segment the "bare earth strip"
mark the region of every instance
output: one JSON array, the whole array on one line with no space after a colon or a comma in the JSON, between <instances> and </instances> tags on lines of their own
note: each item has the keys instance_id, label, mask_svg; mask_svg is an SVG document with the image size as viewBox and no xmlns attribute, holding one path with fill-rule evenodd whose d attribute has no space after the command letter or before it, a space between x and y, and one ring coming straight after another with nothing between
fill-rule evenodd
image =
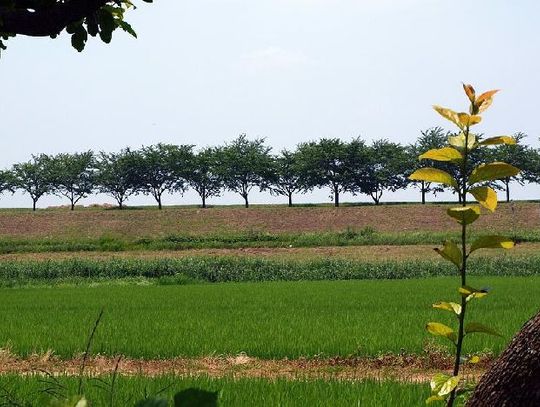
<instances>
[{"instance_id":1,"label":"bare earth strip","mask_svg":"<svg viewBox=\"0 0 540 407\"><path fill-rule=\"evenodd\" d=\"M132 238L165 236L171 234L189 234L228 233L254 231L273 233L291 233L333 231L342 231L348 228L361 229L365 227L372 227L379 232L444 231L455 226L455 222L444 214L449 205L430 204L426 205L406 205L343 207L307 207L257 206L247 209L241 208L217 207L208 209L168 207L161 211L153 209L112 210L79 208L73 212L65 209L52 209L40 210L35 213L25 210L0 210L0 237L46 238L52 236L56 238L93 238L108 235ZM540 204L523 202L512 204L501 203L496 213L481 217L475 225L480 230L506 231L528 229L540 228Z\"/></svg>"},{"instance_id":2,"label":"bare earth strip","mask_svg":"<svg viewBox=\"0 0 540 407\"><path fill-rule=\"evenodd\" d=\"M173 251L139 251L117 252L59 252L37 253L17 253L0 255L0 260L43 260L86 259L102 260L122 258L147 259L179 258L199 256L221 256L266 258L280 260L296 260L341 259L370 262L383 261L394 261L424 259L439 259L432 251L436 245L378 245L374 246L350 246L328 247L298 248L249 248L227 249L193 249ZM482 253L482 257L525 256L540 253L540 243L521 243L514 250L506 251L490 251Z\"/></svg>"},{"instance_id":3,"label":"bare earth strip","mask_svg":"<svg viewBox=\"0 0 540 407\"><path fill-rule=\"evenodd\" d=\"M91 357L86 363L85 374L91 376L112 374L116 367L119 375L140 375L150 377L165 375L186 376L192 377L197 376L248 378L280 379L295 380L325 379L357 381L366 379L417 382L429 381L435 372L450 371L452 364L451 358L439 355L417 356L387 355L375 358L296 359L268 360L252 358L242 354L230 357L209 357L192 359L140 360L121 358ZM79 375L82 358L62 360L50 355L36 355L25 358L17 357L6 351L0 351L0 374L24 374ZM477 381L492 360L486 359L479 364L465 369L465 378Z\"/></svg>"}]
</instances>

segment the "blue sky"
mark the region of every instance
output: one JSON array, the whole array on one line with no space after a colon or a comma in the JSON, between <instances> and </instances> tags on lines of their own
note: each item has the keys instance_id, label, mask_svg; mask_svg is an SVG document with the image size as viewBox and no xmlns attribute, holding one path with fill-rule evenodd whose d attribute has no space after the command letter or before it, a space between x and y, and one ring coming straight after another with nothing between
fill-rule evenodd
<instances>
[{"instance_id":1,"label":"blue sky","mask_svg":"<svg viewBox=\"0 0 540 407\"><path fill-rule=\"evenodd\" d=\"M276 150L319 137L362 137L368 140L384 138L403 143L413 142L421 130L436 125L450 127L430 109L433 103L461 110L466 106L460 81L471 82L479 91L495 88L501 89L479 130L492 136L522 131L529 135L528 143L539 146L538 96L540 92L540 29L537 23L540 7L538 1L333 0L158 0L153 4L140 3L140 7L127 15L139 35L137 40L117 31L110 46L93 39L81 55L70 47L67 35L56 40L19 38L10 41L0 63L2 80L0 111L4 143L0 156L1 168L29 158L31 154L79 151L87 149L113 151L128 145L134 147L160 142L212 145L231 140L242 132L251 137L264 137ZM29 198L20 195L0 197L0 206L28 206ZM515 187L516 198L540 197L539 186ZM382 197L387 200L416 199L416 191L403 191ZM327 190L300 197L298 201L328 201ZM170 196L168 203L197 203L197 196L188 192L184 198ZM228 193L213 203L240 203L240 198ZM253 202L279 202L265 193L253 195ZM60 198L44 198L40 206L61 204ZM107 197L92 197L84 203L112 201ZM132 203L152 203L150 199L138 197ZM364 196L345 200L369 200Z\"/></svg>"}]
</instances>

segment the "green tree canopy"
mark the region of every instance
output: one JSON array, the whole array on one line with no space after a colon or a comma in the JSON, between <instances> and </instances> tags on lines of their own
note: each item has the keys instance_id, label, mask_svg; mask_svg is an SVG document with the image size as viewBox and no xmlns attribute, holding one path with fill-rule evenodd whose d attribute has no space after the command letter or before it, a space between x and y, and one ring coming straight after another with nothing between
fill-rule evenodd
<instances>
[{"instance_id":1,"label":"green tree canopy","mask_svg":"<svg viewBox=\"0 0 540 407\"><path fill-rule=\"evenodd\" d=\"M351 175L348 160L348 144L337 138L331 139L323 138L318 141L314 141L300 144L297 149L299 166L303 178L307 186L312 187L330 188L331 194L335 206L338 207L340 203L340 194L346 191L350 188Z\"/></svg>"},{"instance_id":2,"label":"green tree canopy","mask_svg":"<svg viewBox=\"0 0 540 407\"><path fill-rule=\"evenodd\" d=\"M244 133L236 139L219 150L219 160L218 171L225 187L231 191L240 194L244 200L246 209L249 205L248 197L250 192L254 187L258 187L261 191L267 189L272 175L272 158L270 154L271 147L266 146L263 139L248 140Z\"/></svg>"},{"instance_id":3,"label":"green tree canopy","mask_svg":"<svg viewBox=\"0 0 540 407\"><path fill-rule=\"evenodd\" d=\"M117 153L100 153L97 166L96 185L99 192L107 194L113 197L118 203L119 209L123 209L125 201L132 195L137 194L140 188L140 183L137 174L137 169L138 161L135 153L128 148L126 148Z\"/></svg>"},{"instance_id":4,"label":"green tree canopy","mask_svg":"<svg viewBox=\"0 0 540 407\"><path fill-rule=\"evenodd\" d=\"M72 46L79 51L83 50L89 36L100 38L103 42L107 43L111 42L113 32L119 28L136 37L135 31L124 19L124 15L127 10L135 8L135 1L129 0L0 0L0 57L2 50L6 49L5 41L17 35L55 38L65 30L71 37ZM150 4L153 0L141 0Z\"/></svg>"},{"instance_id":5,"label":"green tree canopy","mask_svg":"<svg viewBox=\"0 0 540 407\"><path fill-rule=\"evenodd\" d=\"M302 174L298 158L298 154L284 149L278 156L274 157L273 168L273 176L270 185L270 192L275 195L287 196L288 200L288 206L293 207L292 194L300 192L304 192L310 189L306 183Z\"/></svg>"},{"instance_id":6,"label":"green tree canopy","mask_svg":"<svg viewBox=\"0 0 540 407\"><path fill-rule=\"evenodd\" d=\"M32 156L32 159L26 162L13 165L12 172L13 176L12 181L12 188L19 189L28 194L31 198L33 203L32 208L35 212L38 200L44 195L53 192L52 159L44 153L36 156Z\"/></svg>"},{"instance_id":7,"label":"green tree canopy","mask_svg":"<svg viewBox=\"0 0 540 407\"><path fill-rule=\"evenodd\" d=\"M56 194L68 198L70 201L71 210L75 210L75 205L82 199L88 196L93 192L95 185L95 159L92 150L87 152L71 154L61 154L51 157L51 176L53 191Z\"/></svg>"},{"instance_id":8,"label":"green tree canopy","mask_svg":"<svg viewBox=\"0 0 540 407\"><path fill-rule=\"evenodd\" d=\"M384 191L388 190L393 192L399 189L405 188L409 182L407 178L410 172L409 163L409 156L404 147L399 144L382 139L374 141L368 148L367 153L368 160L365 168L366 174L364 181L359 187L360 191L370 196L377 206L379 203Z\"/></svg>"},{"instance_id":9,"label":"green tree canopy","mask_svg":"<svg viewBox=\"0 0 540 407\"><path fill-rule=\"evenodd\" d=\"M160 144L144 147L138 151L133 152L133 157L137 162L135 169L139 192L153 196L158 204L158 208L162 210L162 197L165 192L185 192L187 186L186 180L192 171L193 161L193 145L175 145L158 143Z\"/></svg>"},{"instance_id":10,"label":"green tree canopy","mask_svg":"<svg viewBox=\"0 0 540 407\"><path fill-rule=\"evenodd\" d=\"M207 208L207 199L214 196L219 196L223 187L223 182L220 176L218 166L218 160L219 152L217 148L205 148L194 155L193 160L192 170L187 176L187 183L200 195L202 202L202 208Z\"/></svg>"}]
</instances>

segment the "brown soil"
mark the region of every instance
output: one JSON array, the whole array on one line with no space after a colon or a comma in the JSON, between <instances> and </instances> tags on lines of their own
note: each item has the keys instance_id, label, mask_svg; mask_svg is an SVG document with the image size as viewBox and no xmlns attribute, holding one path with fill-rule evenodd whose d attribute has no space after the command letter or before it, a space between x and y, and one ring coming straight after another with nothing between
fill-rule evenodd
<instances>
[{"instance_id":1,"label":"brown soil","mask_svg":"<svg viewBox=\"0 0 540 407\"><path fill-rule=\"evenodd\" d=\"M150 377L163 375L229 377L239 378L292 379L316 379L359 380L367 379L413 381L418 382L429 381L435 372L451 370L452 362L450 358L438 355L432 356L413 356L387 355L374 358L341 358L329 359L265 360L252 358L242 354L230 357L209 357L193 359L141 360L121 358L92 357L88 360L85 369L85 374L93 376L113 373L116 367L119 375L142 375ZM6 351L0 353L0 374L32 374L75 375L79 374L82 358L67 360L61 360L49 354L31 356L27 358L19 358ZM477 380L491 363L489 358L479 364L471 367L464 371L466 379Z\"/></svg>"},{"instance_id":2,"label":"brown soil","mask_svg":"<svg viewBox=\"0 0 540 407\"><path fill-rule=\"evenodd\" d=\"M61 209L40 210L36 212L16 210L0 210L0 237L52 237L59 238L80 237L97 237L108 235L131 237L150 236L161 236L176 233L188 233L193 234L248 231L259 231L275 233L287 233L333 231L342 231L348 228L361 229L369 226L380 232L442 231L457 225L445 215L446 205L402 205L346 207L337 208L329 207L301 207L295 208L263 206L246 209L221 207L211 208L205 210L193 208L166 208L161 211L150 209L116 210L94 209L80 209L73 212ZM532 229L540 227L540 205L536 203L526 203L508 204L503 203L495 213L480 218L475 225L484 230L510 231L516 229Z\"/></svg>"},{"instance_id":3,"label":"brown soil","mask_svg":"<svg viewBox=\"0 0 540 407\"><path fill-rule=\"evenodd\" d=\"M302 248L249 248L227 249L194 249L174 251L138 251L116 252L57 252L35 253L17 253L0 255L0 260L36 260L87 259L102 260L122 258L145 259L181 258L185 257L204 256L261 257L270 259L289 260L342 259L371 262L393 260L440 259L433 251L434 245L405 245L401 246L389 245L379 245L375 246L353 246ZM540 253L540 243L524 243L519 245L513 250L504 251L500 250L488 251L474 255L502 257L507 256L525 256Z\"/></svg>"}]
</instances>

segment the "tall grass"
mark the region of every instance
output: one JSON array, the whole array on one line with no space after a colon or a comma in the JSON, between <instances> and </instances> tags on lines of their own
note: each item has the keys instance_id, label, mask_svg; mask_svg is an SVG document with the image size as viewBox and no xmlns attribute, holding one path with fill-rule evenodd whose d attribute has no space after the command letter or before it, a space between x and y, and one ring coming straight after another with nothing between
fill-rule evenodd
<instances>
[{"instance_id":1,"label":"tall grass","mask_svg":"<svg viewBox=\"0 0 540 407\"><path fill-rule=\"evenodd\" d=\"M419 401L427 396L425 386L405 383L365 381L355 382L312 380L313 381L297 380L289 381L285 380L243 379L224 378L218 379L208 377L186 378L170 376L151 378L137 376L133 377L119 377L114 398L118 407L134 406L136 401L145 398L158 398L167 400L172 406L173 395L177 392L194 386L209 391L219 392L219 406L249 407L262 406L266 407L279 406L341 406L345 407L356 406L369 407L392 406L417 406ZM0 398L3 392L8 392L23 405L27 407L48 405L50 397L43 393L44 384L39 376L1 376L0 381ZM111 380L105 376L90 381L86 389L86 396L93 406L110 406L109 393L104 390L101 380ZM57 379L66 393L75 389L76 379L60 375Z\"/></svg>"},{"instance_id":2,"label":"tall grass","mask_svg":"<svg viewBox=\"0 0 540 407\"><path fill-rule=\"evenodd\" d=\"M175 258L130 258L39 260L12 260L0 262L0 287L13 287L31 284L82 283L90 281L103 281L123 279L147 279L159 284L183 284L201 282L242 282L275 281L376 279L404 279L454 275L455 271L450 265L437 259L430 260L382 261L365 262L343 259L284 260L275 259L225 256L195 256ZM540 274L540 255L527 257L512 256L493 258L471 258L471 274L479 276L532 276Z\"/></svg>"},{"instance_id":3,"label":"tall grass","mask_svg":"<svg viewBox=\"0 0 540 407\"><path fill-rule=\"evenodd\" d=\"M108 251L112 252L134 250L171 250L217 248L264 247L305 247L338 246L387 245L437 244L448 239L457 239L459 234L448 232L413 231L405 233L381 233L370 227L358 230L349 228L341 232L292 233L240 232L230 233L190 234L174 234L163 237L153 237L131 238L105 235L99 238L86 238L82 237L72 238L0 238L0 254L32 252ZM519 230L506 233L509 237L518 242L540 242L540 231L528 230ZM476 235L470 235L471 240L489 232L483 232Z\"/></svg>"}]
</instances>

